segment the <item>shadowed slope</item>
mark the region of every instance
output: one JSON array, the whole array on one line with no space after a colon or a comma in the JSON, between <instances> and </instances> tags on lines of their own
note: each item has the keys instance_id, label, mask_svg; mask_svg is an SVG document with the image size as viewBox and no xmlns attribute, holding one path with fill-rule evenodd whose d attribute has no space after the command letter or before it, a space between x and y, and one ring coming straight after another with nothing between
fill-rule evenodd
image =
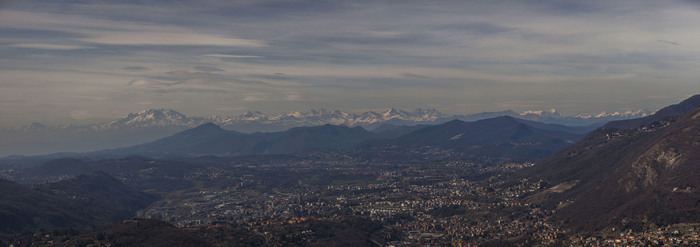
<instances>
[{"instance_id":1,"label":"shadowed slope","mask_svg":"<svg viewBox=\"0 0 700 247\"><path fill-rule=\"evenodd\" d=\"M641 229L652 224L662 225L683 222L700 222L700 194L696 187L700 181L700 106L681 116L666 116L666 120L655 122L642 128L621 130L606 128L599 129L580 142L544 160L531 169L524 172L522 176L540 178L549 183L552 187L565 185L572 188L555 192L551 189L529 197L532 201L541 203L550 208L559 208L556 218L575 230L586 230L597 231L608 227Z\"/></svg>"}]
</instances>

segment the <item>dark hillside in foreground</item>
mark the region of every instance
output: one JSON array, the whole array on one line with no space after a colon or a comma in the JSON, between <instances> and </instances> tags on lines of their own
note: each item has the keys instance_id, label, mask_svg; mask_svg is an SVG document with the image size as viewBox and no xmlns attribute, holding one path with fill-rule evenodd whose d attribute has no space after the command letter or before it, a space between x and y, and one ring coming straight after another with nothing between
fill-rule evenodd
<instances>
[{"instance_id":1,"label":"dark hillside in foreground","mask_svg":"<svg viewBox=\"0 0 700 247\"><path fill-rule=\"evenodd\" d=\"M0 191L2 195L0 202L0 233L15 233L30 229L62 227L77 227L95 225L107 222L133 217L137 209L145 207L156 199L152 196L128 187L103 172L96 172L89 175L82 175L75 178L54 183L50 183L33 186L17 184L12 182L0 181Z\"/></svg>"},{"instance_id":2,"label":"dark hillside in foreground","mask_svg":"<svg viewBox=\"0 0 700 247\"><path fill-rule=\"evenodd\" d=\"M19 236L15 236L11 241L34 246L145 246L160 246L164 247L177 246L214 246L195 234L186 230L177 228L169 223L154 219L135 219L105 224L95 228L69 229L59 229L41 234L23 234Z\"/></svg>"},{"instance_id":3,"label":"dark hillside in foreground","mask_svg":"<svg viewBox=\"0 0 700 247\"><path fill-rule=\"evenodd\" d=\"M648 226L700 221L700 192L697 187L700 182L700 108L699 106L681 116L665 116L662 120L653 122L640 128L632 129L618 129L604 128L597 130L578 143L549 157L520 176L540 178L549 184L549 189L529 197L532 202L539 202L552 209L558 208L556 219L577 231L598 231L610 228L640 230Z\"/></svg>"},{"instance_id":4,"label":"dark hillside in foreground","mask_svg":"<svg viewBox=\"0 0 700 247\"><path fill-rule=\"evenodd\" d=\"M373 246L371 237L382 229L381 224L361 218L344 216L336 219L312 220L302 223L289 229L274 229L286 236L280 243L274 244L262 234L249 230L237 225L220 222L210 225L185 228L180 228L166 222L155 219L132 219L109 223L92 228L72 229L55 229L50 231L40 230L35 233L29 232L15 236L9 240L13 243L19 243L23 246L142 246L146 247L159 246L167 247L176 246L308 246ZM312 232L318 237L312 241L294 238L295 232ZM0 247L4 243L0 241Z\"/></svg>"},{"instance_id":5,"label":"dark hillside in foreground","mask_svg":"<svg viewBox=\"0 0 700 247\"><path fill-rule=\"evenodd\" d=\"M170 191L183 189L191 187L194 184L183 177L185 173L193 170L195 165L185 162L166 160L156 160L141 156L133 155L128 157L117 159L91 160L69 159L69 158L53 160L40 165L18 171L13 180L20 183L32 184L43 183L49 181L55 181L63 178L77 176L81 174L87 174L99 171L103 171L111 176L116 177L132 188L142 191L148 191L154 193L166 193Z\"/></svg>"}]
</instances>

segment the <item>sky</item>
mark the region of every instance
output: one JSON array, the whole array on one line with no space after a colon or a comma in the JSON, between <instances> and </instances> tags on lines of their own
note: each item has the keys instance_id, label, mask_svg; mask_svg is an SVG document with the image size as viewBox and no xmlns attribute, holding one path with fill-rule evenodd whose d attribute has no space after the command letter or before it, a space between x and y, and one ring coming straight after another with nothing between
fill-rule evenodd
<instances>
[{"instance_id":1,"label":"sky","mask_svg":"<svg viewBox=\"0 0 700 247\"><path fill-rule=\"evenodd\" d=\"M380 1L263 0L215 1L46 1L0 1L0 126L11 126L38 122L51 124L80 123L117 118L143 109L170 108L190 116L235 115L251 110L274 113L322 108L352 112L388 109L434 108L446 113L463 114L511 109L517 111L555 108L564 115L586 114L641 109L655 110L700 93L700 5L698 1L619 0L563 1L554 0L484 1Z\"/></svg>"}]
</instances>

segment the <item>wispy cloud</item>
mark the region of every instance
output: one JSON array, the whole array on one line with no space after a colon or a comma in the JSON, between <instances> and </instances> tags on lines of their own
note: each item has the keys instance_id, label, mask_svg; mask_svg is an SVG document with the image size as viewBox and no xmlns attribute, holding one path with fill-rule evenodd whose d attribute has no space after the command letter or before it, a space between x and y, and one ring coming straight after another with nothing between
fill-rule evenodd
<instances>
[{"instance_id":1,"label":"wispy cloud","mask_svg":"<svg viewBox=\"0 0 700 247\"><path fill-rule=\"evenodd\" d=\"M178 78L185 78L200 77L215 76L219 76L218 74L207 72L192 72L185 70L175 70L173 71L169 71L165 73L166 75Z\"/></svg>"},{"instance_id":2,"label":"wispy cloud","mask_svg":"<svg viewBox=\"0 0 700 247\"><path fill-rule=\"evenodd\" d=\"M77 15L45 13L11 10L4 10L0 20L0 28L20 28L30 30L46 30L76 34L81 37L74 38L78 41L98 45L157 45L190 46L261 47L265 46L264 42L258 40L244 39L228 35L203 33L194 29L164 24L146 24L135 22L116 21L105 19L94 18Z\"/></svg>"},{"instance_id":3,"label":"wispy cloud","mask_svg":"<svg viewBox=\"0 0 700 247\"><path fill-rule=\"evenodd\" d=\"M256 80L250 80L231 78L221 78L201 77L193 78L182 81L186 83L197 84L215 84L225 86L235 85L254 86L263 86L268 87L270 84L264 81Z\"/></svg>"},{"instance_id":4,"label":"wispy cloud","mask_svg":"<svg viewBox=\"0 0 700 247\"><path fill-rule=\"evenodd\" d=\"M87 46L73 45L50 44L44 43L21 43L19 44L15 44L9 45L9 47L22 48L36 49L55 50L72 50L89 49L93 49L94 47Z\"/></svg>"},{"instance_id":5,"label":"wispy cloud","mask_svg":"<svg viewBox=\"0 0 700 247\"><path fill-rule=\"evenodd\" d=\"M410 73L402 73L401 76L412 79L429 79L430 77L422 75Z\"/></svg>"},{"instance_id":6,"label":"wispy cloud","mask_svg":"<svg viewBox=\"0 0 700 247\"><path fill-rule=\"evenodd\" d=\"M206 54L204 55L209 57L228 58L264 58L261 56L243 55L239 55L221 54Z\"/></svg>"},{"instance_id":7,"label":"wispy cloud","mask_svg":"<svg viewBox=\"0 0 700 247\"><path fill-rule=\"evenodd\" d=\"M141 66L129 66L131 67L126 67L122 68L122 70L133 71L143 71L150 70L150 68Z\"/></svg>"},{"instance_id":8,"label":"wispy cloud","mask_svg":"<svg viewBox=\"0 0 700 247\"><path fill-rule=\"evenodd\" d=\"M634 102L651 110L700 88L696 78L700 77L700 36L696 26L700 21L697 9L682 1L627 0L613 1L491 1L298 1L294 0L177 2L80 2L68 0L59 4L48 1L17 1L3 6L0 16L0 97L13 103L0 105L0 115L7 118L23 118L16 109L48 115L68 114L80 104L94 108L81 110L87 113L127 112L144 107L139 102L202 113L216 109L255 109L274 112L313 108L372 109L394 106L406 108L436 105L443 111L459 113L486 110L500 110L504 107L557 108L564 113L589 109L593 112L618 110L609 108L625 102ZM660 91L669 96L662 100L647 100L644 95L655 95Z\"/></svg>"},{"instance_id":9,"label":"wispy cloud","mask_svg":"<svg viewBox=\"0 0 700 247\"><path fill-rule=\"evenodd\" d=\"M157 88L164 87L168 87L182 83L183 82L172 82L162 81L144 78L139 78L131 80L126 84L129 86L141 86Z\"/></svg>"},{"instance_id":10,"label":"wispy cloud","mask_svg":"<svg viewBox=\"0 0 700 247\"><path fill-rule=\"evenodd\" d=\"M665 40L657 40L658 42L674 45L680 45L679 43Z\"/></svg>"},{"instance_id":11,"label":"wispy cloud","mask_svg":"<svg viewBox=\"0 0 700 247\"><path fill-rule=\"evenodd\" d=\"M264 42L237 38L221 35L215 35L198 33L192 32L188 33L174 32L145 32L123 31L109 31L105 32L91 32L87 34L91 37L78 39L83 42L98 44L115 45L144 45L175 46L220 46L243 47L261 47L265 46Z\"/></svg>"},{"instance_id":12,"label":"wispy cloud","mask_svg":"<svg viewBox=\"0 0 700 247\"><path fill-rule=\"evenodd\" d=\"M301 101L299 102L308 101L314 101L318 100L318 99L310 97L302 93L296 92L289 92L285 95L284 100L287 101Z\"/></svg>"},{"instance_id":13,"label":"wispy cloud","mask_svg":"<svg viewBox=\"0 0 700 247\"><path fill-rule=\"evenodd\" d=\"M216 67L208 66L197 66L193 68L200 71L210 72L225 71L225 70Z\"/></svg>"},{"instance_id":14,"label":"wispy cloud","mask_svg":"<svg viewBox=\"0 0 700 247\"><path fill-rule=\"evenodd\" d=\"M248 102L263 102L270 101L270 97L269 97L265 95L248 95L250 96L245 96L243 99L243 101Z\"/></svg>"}]
</instances>

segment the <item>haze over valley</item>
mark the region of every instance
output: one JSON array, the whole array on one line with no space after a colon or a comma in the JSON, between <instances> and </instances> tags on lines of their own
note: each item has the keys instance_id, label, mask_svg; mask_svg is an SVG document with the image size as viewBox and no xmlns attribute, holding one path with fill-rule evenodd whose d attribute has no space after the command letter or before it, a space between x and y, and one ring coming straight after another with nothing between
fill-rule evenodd
<instances>
[{"instance_id":1,"label":"haze over valley","mask_svg":"<svg viewBox=\"0 0 700 247\"><path fill-rule=\"evenodd\" d=\"M0 1L0 246L700 246L700 28L700 5L694 1L556 1L333 1L273 0L249 1Z\"/></svg>"},{"instance_id":2,"label":"haze over valley","mask_svg":"<svg viewBox=\"0 0 700 247\"><path fill-rule=\"evenodd\" d=\"M330 124L354 127L359 126L368 130L380 130L393 126L431 124L439 124L453 120L473 121L502 116L506 116L551 124L570 125L579 129L570 131L584 133L602 125L608 121L647 116L652 111L642 110L608 113L603 112L593 115L562 116L553 109L545 111L527 111L519 114L511 110L487 112L465 115L452 115L443 113L433 109L423 109L419 108L409 111L392 108L382 112L347 113L336 110L332 111L323 109L304 112L293 112L282 114L267 114L260 112L247 112L240 115L229 116L190 117L170 109L151 109L129 114L119 119L101 123L52 126L38 123L0 129L0 155L36 155L63 152L79 152L94 151L107 148L116 148L139 144L156 140L186 129L207 123L213 123L224 129L246 133L283 131L296 127Z\"/></svg>"}]
</instances>

